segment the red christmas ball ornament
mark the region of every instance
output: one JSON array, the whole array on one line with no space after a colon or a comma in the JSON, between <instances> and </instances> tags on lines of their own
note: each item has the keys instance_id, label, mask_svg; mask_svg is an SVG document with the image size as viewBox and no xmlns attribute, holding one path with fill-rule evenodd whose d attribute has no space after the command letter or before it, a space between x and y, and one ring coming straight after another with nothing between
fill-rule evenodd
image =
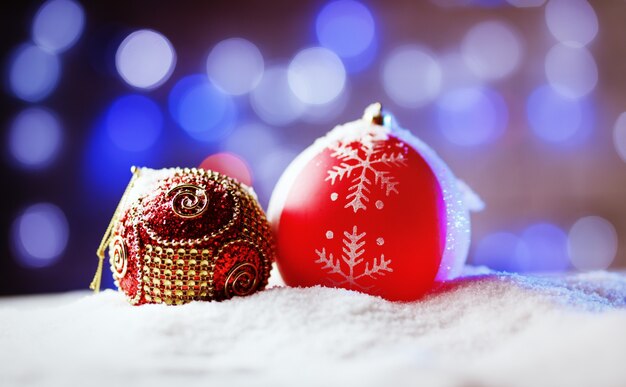
<instances>
[{"instance_id":1,"label":"red christmas ball ornament","mask_svg":"<svg viewBox=\"0 0 626 387\"><path fill-rule=\"evenodd\" d=\"M466 186L457 180L443 161L428 147L408 131L395 127L389 116L383 116L381 104L372 104L366 111L363 119L338 126L301 153L286 169L272 194L267 215L273 227L278 248L277 268L288 286L306 286L323 285L360 291L392 300L407 301L416 300L432 288L435 281L443 281L458 275L465 262L469 244L469 213L463 199Z\"/></svg>"},{"instance_id":2,"label":"red christmas ball ornament","mask_svg":"<svg viewBox=\"0 0 626 387\"><path fill-rule=\"evenodd\" d=\"M108 245L112 273L116 284L132 304L157 303L180 304L196 300L219 300L248 295L266 286L275 253L273 237L267 220L251 189L231 178L217 172L201 169L184 169L176 168L157 170L146 168L133 168L133 176L98 250L100 265L91 288L99 289L103 259Z\"/></svg>"}]
</instances>

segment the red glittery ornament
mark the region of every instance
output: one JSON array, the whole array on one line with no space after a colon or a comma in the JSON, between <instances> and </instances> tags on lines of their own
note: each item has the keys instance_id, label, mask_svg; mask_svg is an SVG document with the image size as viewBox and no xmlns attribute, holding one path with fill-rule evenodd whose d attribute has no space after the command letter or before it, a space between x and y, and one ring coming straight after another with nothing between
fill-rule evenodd
<instances>
[{"instance_id":1,"label":"red glittery ornament","mask_svg":"<svg viewBox=\"0 0 626 387\"><path fill-rule=\"evenodd\" d=\"M98 252L102 260L108 244L112 272L117 287L125 293L132 304L157 303L180 304L195 300L219 300L248 295L266 286L274 256L274 245L268 222L251 189L222 174L202 169L163 169L133 168L133 177L112 220ZM99 288L100 273L97 273L92 287Z\"/></svg>"},{"instance_id":2,"label":"red glittery ornament","mask_svg":"<svg viewBox=\"0 0 626 387\"><path fill-rule=\"evenodd\" d=\"M469 211L462 205L456 179L436 155L411 134L384 121L380 104L374 104L367 110L364 118L335 128L308 148L291 163L277 184L271 198L268 215L274 229L278 245L277 267L286 284L292 286L324 285L360 291L392 300L410 301L417 299L431 289L436 279L444 280L458 274L465 261L469 240Z\"/></svg>"}]
</instances>

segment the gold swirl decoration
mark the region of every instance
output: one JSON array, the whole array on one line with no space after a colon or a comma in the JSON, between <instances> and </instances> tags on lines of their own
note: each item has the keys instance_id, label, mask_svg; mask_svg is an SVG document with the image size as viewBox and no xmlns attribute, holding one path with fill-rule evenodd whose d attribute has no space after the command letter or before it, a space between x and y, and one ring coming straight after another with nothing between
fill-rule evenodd
<instances>
[{"instance_id":1,"label":"gold swirl decoration","mask_svg":"<svg viewBox=\"0 0 626 387\"><path fill-rule=\"evenodd\" d=\"M167 193L167 197L173 196L171 207L175 214L183 218L194 218L199 216L207 210L209 201L206 190L198 186L191 184L184 184L171 188Z\"/></svg>"},{"instance_id":2,"label":"gold swirl decoration","mask_svg":"<svg viewBox=\"0 0 626 387\"><path fill-rule=\"evenodd\" d=\"M230 271L226 279L224 286L224 293L227 298L230 298L234 296L245 296L253 293L256 289L259 282L258 270L256 266L249 262L243 262L234 266Z\"/></svg>"},{"instance_id":3,"label":"gold swirl decoration","mask_svg":"<svg viewBox=\"0 0 626 387\"><path fill-rule=\"evenodd\" d=\"M128 262L126 249L124 241L121 236L115 236L111 242L111 248L110 252L111 256L111 265L115 278L119 279L124 277L127 271Z\"/></svg>"}]
</instances>

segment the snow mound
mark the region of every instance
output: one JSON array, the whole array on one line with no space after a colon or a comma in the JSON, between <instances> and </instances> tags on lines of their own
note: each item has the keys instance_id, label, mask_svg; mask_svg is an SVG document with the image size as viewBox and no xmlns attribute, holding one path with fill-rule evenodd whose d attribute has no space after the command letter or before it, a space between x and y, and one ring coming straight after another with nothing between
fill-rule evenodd
<instances>
[{"instance_id":1,"label":"snow mound","mask_svg":"<svg viewBox=\"0 0 626 387\"><path fill-rule=\"evenodd\" d=\"M421 301L409 303L393 303L374 297L342 289L274 287L256 294L219 303L196 302L178 307L159 305L130 306L119 292L108 290L98 294L79 293L60 295L62 302L46 296L35 302L0 300L0 385L5 386L274 386L546 386L626 386L626 309L626 275L603 272L578 275L533 277L466 269L465 277L443 284Z\"/></svg>"}]
</instances>

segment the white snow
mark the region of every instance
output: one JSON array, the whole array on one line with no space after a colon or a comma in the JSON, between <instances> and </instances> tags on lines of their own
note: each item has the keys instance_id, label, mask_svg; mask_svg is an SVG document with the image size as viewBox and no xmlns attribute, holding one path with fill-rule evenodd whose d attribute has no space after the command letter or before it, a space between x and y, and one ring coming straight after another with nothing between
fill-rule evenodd
<instances>
[{"instance_id":1,"label":"white snow","mask_svg":"<svg viewBox=\"0 0 626 387\"><path fill-rule=\"evenodd\" d=\"M277 285L251 296L222 302L197 302L175 308L162 305L130 306L121 293L109 290L96 294L78 292L51 296L0 298L0 386L19 386L331 386L626 386L626 274L603 272L563 276L533 277L466 269L465 276L449 283L423 300L410 303L393 303L352 291L324 288L288 288Z\"/></svg>"}]
</instances>

